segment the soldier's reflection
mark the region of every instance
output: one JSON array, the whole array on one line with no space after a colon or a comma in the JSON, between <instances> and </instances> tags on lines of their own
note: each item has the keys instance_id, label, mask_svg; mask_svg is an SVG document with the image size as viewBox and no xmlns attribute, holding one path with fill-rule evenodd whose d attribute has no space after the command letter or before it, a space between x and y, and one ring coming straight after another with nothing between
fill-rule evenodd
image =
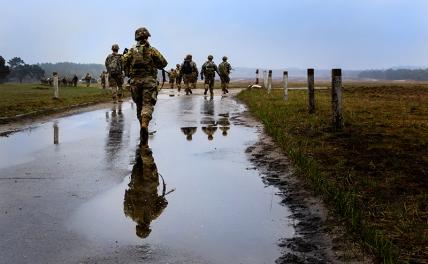
<instances>
[{"instance_id":1,"label":"soldier's reflection","mask_svg":"<svg viewBox=\"0 0 428 264\"><path fill-rule=\"evenodd\" d=\"M209 126L207 127L202 127L202 131L207 135L208 139L209 140L213 140L214 136L215 131L216 133L217 127L213 126Z\"/></svg>"},{"instance_id":2,"label":"soldier's reflection","mask_svg":"<svg viewBox=\"0 0 428 264\"><path fill-rule=\"evenodd\" d=\"M113 161L116 157L118 153L122 146L122 139L124 127L124 118L122 112L121 105L116 105L111 109L110 118L107 114L106 117L107 121L109 121L109 128L107 140L106 145L106 150L108 157L108 161Z\"/></svg>"},{"instance_id":3,"label":"soldier's reflection","mask_svg":"<svg viewBox=\"0 0 428 264\"><path fill-rule=\"evenodd\" d=\"M129 189L125 190L124 205L124 213L131 218L137 223L136 230L136 234L141 238L147 238L151 231L150 227L151 221L152 221L159 217L168 204L167 200L165 198L165 190L166 186L162 178L160 179L150 148L142 148L137 150L136 158L136 162L133 168L129 185ZM158 193L159 181L161 179L162 189L161 194Z\"/></svg>"},{"instance_id":4,"label":"soldier's reflection","mask_svg":"<svg viewBox=\"0 0 428 264\"><path fill-rule=\"evenodd\" d=\"M192 139L193 134L195 134L197 130L197 127L182 127L181 130L186 136L186 139L189 141L193 140Z\"/></svg>"},{"instance_id":5,"label":"soldier's reflection","mask_svg":"<svg viewBox=\"0 0 428 264\"><path fill-rule=\"evenodd\" d=\"M230 123L228 117L229 116L228 114L224 114L217 122L220 127L219 127L222 132L222 134L223 136L227 136L230 128Z\"/></svg>"}]
</instances>

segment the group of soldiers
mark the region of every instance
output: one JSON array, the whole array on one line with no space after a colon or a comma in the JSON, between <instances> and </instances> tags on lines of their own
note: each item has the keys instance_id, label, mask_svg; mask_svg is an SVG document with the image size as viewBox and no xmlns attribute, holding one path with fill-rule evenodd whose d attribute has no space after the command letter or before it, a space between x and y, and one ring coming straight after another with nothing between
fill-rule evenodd
<instances>
[{"instance_id":1,"label":"group of soldiers","mask_svg":"<svg viewBox=\"0 0 428 264\"><path fill-rule=\"evenodd\" d=\"M223 94L228 93L230 78L229 76L231 72L232 68L226 56L222 57L223 62L217 67L213 60L213 56L209 55L206 62L202 66L200 74L201 80L205 79L204 86L204 95L207 95L208 90L210 91L210 95L212 98L214 94L213 92L216 72L220 78L221 82L221 86ZM199 72L196 63L192 59L192 55L188 54L185 58L182 64L177 64L175 69L172 68L168 73L169 77L170 88L173 89L175 84L177 85L178 92L182 91L181 90L181 84L183 80L184 82L186 95L192 94L192 89L195 89L199 74Z\"/></svg>"},{"instance_id":2,"label":"group of soldiers","mask_svg":"<svg viewBox=\"0 0 428 264\"><path fill-rule=\"evenodd\" d=\"M108 85L112 91L113 102L122 101L123 91L124 77L128 77L132 98L137 107L137 117L140 122L141 128L140 132L141 146L147 147L149 133L148 128L157 99L159 82L157 80L158 69L166 73L164 69L168 63L162 54L155 48L151 46L148 40L151 35L145 26L135 31L135 38L136 44L130 49L125 49L123 54L119 54L119 46L116 44L112 45L112 53L108 55L105 61L107 72L103 74L101 79L106 79L104 74L108 76ZM196 63L192 59L192 55L188 54L181 65L177 64L176 69L172 69L168 72L171 89L176 84L180 93L181 90L181 82L184 81L186 95L192 94L192 89L195 89L199 73ZM200 72L202 80L206 79L204 86L205 90L204 95L209 90L212 98L213 93L215 74L220 75L222 90L224 94L228 93L229 77L231 70L231 65L227 62L228 58L225 56L222 63L217 67L213 60L213 56L209 55L207 60L203 65Z\"/></svg>"},{"instance_id":3,"label":"group of soldiers","mask_svg":"<svg viewBox=\"0 0 428 264\"><path fill-rule=\"evenodd\" d=\"M79 78L75 75L71 78L65 78L67 77L59 78L58 84L63 86L66 87L66 86L73 87L77 87L78 79ZM41 84L46 85L53 86L53 78L49 78L51 77L47 78L43 78L39 81L41 81Z\"/></svg>"}]
</instances>

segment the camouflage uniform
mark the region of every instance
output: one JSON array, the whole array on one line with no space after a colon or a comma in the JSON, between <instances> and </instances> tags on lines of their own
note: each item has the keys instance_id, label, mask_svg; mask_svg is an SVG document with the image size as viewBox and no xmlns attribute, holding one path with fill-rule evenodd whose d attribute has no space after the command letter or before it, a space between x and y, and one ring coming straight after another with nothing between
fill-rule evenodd
<instances>
[{"instance_id":1,"label":"camouflage uniform","mask_svg":"<svg viewBox=\"0 0 428 264\"><path fill-rule=\"evenodd\" d=\"M159 179L159 174L150 149L148 148L141 148L136 156L136 162L133 167L130 182L124 196L124 211L125 215L130 217L137 224L136 231L137 236L141 238L146 238L151 232L150 225L153 220L159 217L168 204L168 203L165 197L165 188L161 194L158 193Z\"/></svg>"},{"instance_id":2,"label":"camouflage uniform","mask_svg":"<svg viewBox=\"0 0 428 264\"><path fill-rule=\"evenodd\" d=\"M206 96L209 87L211 97L213 97L213 91L215 79L215 73L219 74L217 66L213 61L213 56L209 55L208 57L208 61L205 62L202 67L201 72L201 79L203 80L205 76L205 89L204 93ZM207 87L208 84L208 88Z\"/></svg>"},{"instance_id":3,"label":"camouflage uniform","mask_svg":"<svg viewBox=\"0 0 428 264\"><path fill-rule=\"evenodd\" d=\"M186 95L191 94L192 94L192 89L191 91L190 85L191 83L192 88L196 90L196 84L199 73L196 63L192 60L192 55L187 55L184 61L181 65L181 69L180 74L183 78L185 86Z\"/></svg>"},{"instance_id":4,"label":"camouflage uniform","mask_svg":"<svg viewBox=\"0 0 428 264\"><path fill-rule=\"evenodd\" d=\"M78 79L78 78L75 74L72 80L74 88L75 87L77 87Z\"/></svg>"},{"instance_id":5,"label":"camouflage uniform","mask_svg":"<svg viewBox=\"0 0 428 264\"><path fill-rule=\"evenodd\" d=\"M176 83L178 90L179 93L181 90L182 77L181 74L180 64L177 64L176 67L175 72L176 70L177 75L176 79Z\"/></svg>"},{"instance_id":6,"label":"camouflage uniform","mask_svg":"<svg viewBox=\"0 0 428 264\"><path fill-rule=\"evenodd\" d=\"M123 75L122 54L118 54L119 47L116 43L112 47L113 53L108 55L105 62L105 66L107 70L108 74L108 80L110 89L111 87L113 101L116 102L117 98L121 103L123 94Z\"/></svg>"},{"instance_id":7,"label":"camouflage uniform","mask_svg":"<svg viewBox=\"0 0 428 264\"><path fill-rule=\"evenodd\" d=\"M174 89L174 85L176 81L177 75L177 73L175 69L171 69L169 73L168 74L169 82L171 90L172 89Z\"/></svg>"},{"instance_id":8,"label":"camouflage uniform","mask_svg":"<svg viewBox=\"0 0 428 264\"><path fill-rule=\"evenodd\" d=\"M101 84L103 89L107 88L106 87L106 75L107 75L105 71L103 71L100 76Z\"/></svg>"},{"instance_id":9,"label":"camouflage uniform","mask_svg":"<svg viewBox=\"0 0 428 264\"><path fill-rule=\"evenodd\" d=\"M87 73L84 79L85 79L86 83L86 87L89 87L90 85L90 83L92 78L90 74L88 73Z\"/></svg>"},{"instance_id":10,"label":"camouflage uniform","mask_svg":"<svg viewBox=\"0 0 428 264\"><path fill-rule=\"evenodd\" d=\"M230 80L230 78L229 76L232 69L231 65L227 62L227 58L225 55L223 58L223 62L219 64L219 68L221 83L221 85L223 93L224 94L228 93L228 88Z\"/></svg>"},{"instance_id":11,"label":"camouflage uniform","mask_svg":"<svg viewBox=\"0 0 428 264\"><path fill-rule=\"evenodd\" d=\"M150 35L146 28L140 28L135 32L137 44L124 55L123 59L125 74L130 77L130 82L132 97L137 107L137 116L140 121L141 127L140 133L142 144L147 146L148 136L148 126L149 122L152 118L152 114L157 100L158 89L157 74L159 69L163 69L167 64L167 62L160 52L149 44L147 39Z\"/></svg>"}]
</instances>

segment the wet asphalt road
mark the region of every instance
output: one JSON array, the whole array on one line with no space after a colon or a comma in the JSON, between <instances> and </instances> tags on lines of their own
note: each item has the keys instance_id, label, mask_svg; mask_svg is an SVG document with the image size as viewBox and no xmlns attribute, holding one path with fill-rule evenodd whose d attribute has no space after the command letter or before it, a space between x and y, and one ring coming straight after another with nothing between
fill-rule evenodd
<instances>
[{"instance_id":1,"label":"wet asphalt road","mask_svg":"<svg viewBox=\"0 0 428 264\"><path fill-rule=\"evenodd\" d=\"M262 183L258 169L249 162L245 149L258 141L258 130L235 121L246 108L229 97L215 96L213 100L199 96L169 96L171 91L167 90L160 95L150 130L153 134L148 141L152 152L146 158L153 161L162 177L156 178L156 182L139 181L137 176L140 172L139 155L139 126L134 106L130 101L103 109L57 119L34 126L0 139L0 263L252 263L274 263L281 253L277 245L280 238L292 237L294 233L288 208L280 205L281 198L274 194L279 191ZM154 186L150 191L158 194L156 208L143 199L147 186Z\"/></svg>"}]
</instances>

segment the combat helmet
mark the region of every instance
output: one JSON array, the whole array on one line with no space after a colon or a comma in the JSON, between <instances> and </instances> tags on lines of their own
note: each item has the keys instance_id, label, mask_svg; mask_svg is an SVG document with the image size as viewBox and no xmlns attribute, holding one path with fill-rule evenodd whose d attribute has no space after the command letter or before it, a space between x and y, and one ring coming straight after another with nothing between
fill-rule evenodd
<instances>
[{"instance_id":1,"label":"combat helmet","mask_svg":"<svg viewBox=\"0 0 428 264\"><path fill-rule=\"evenodd\" d=\"M225 61L229 60L228 59L228 57L227 56L223 56L222 60Z\"/></svg>"},{"instance_id":2,"label":"combat helmet","mask_svg":"<svg viewBox=\"0 0 428 264\"><path fill-rule=\"evenodd\" d=\"M176 67L180 67L180 64L176 64Z\"/></svg>"},{"instance_id":3,"label":"combat helmet","mask_svg":"<svg viewBox=\"0 0 428 264\"><path fill-rule=\"evenodd\" d=\"M193 55L190 54L186 55L185 60L192 60L192 56Z\"/></svg>"},{"instance_id":4,"label":"combat helmet","mask_svg":"<svg viewBox=\"0 0 428 264\"><path fill-rule=\"evenodd\" d=\"M143 27L139 28L135 31L135 40L137 41L141 40L146 39L151 36L151 35L148 30L147 28Z\"/></svg>"},{"instance_id":5,"label":"combat helmet","mask_svg":"<svg viewBox=\"0 0 428 264\"><path fill-rule=\"evenodd\" d=\"M111 48L113 50L117 50L118 52L119 48L119 45L117 44L113 44Z\"/></svg>"},{"instance_id":6,"label":"combat helmet","mask_svg":"<svg viewBox=\"0 0 428 264\"><path fill-rule=\"evenodd\" d=\"M211 55L209 55L208 58L208 60L213 60L213 56Z\"/></svg>"}]
</instances>

